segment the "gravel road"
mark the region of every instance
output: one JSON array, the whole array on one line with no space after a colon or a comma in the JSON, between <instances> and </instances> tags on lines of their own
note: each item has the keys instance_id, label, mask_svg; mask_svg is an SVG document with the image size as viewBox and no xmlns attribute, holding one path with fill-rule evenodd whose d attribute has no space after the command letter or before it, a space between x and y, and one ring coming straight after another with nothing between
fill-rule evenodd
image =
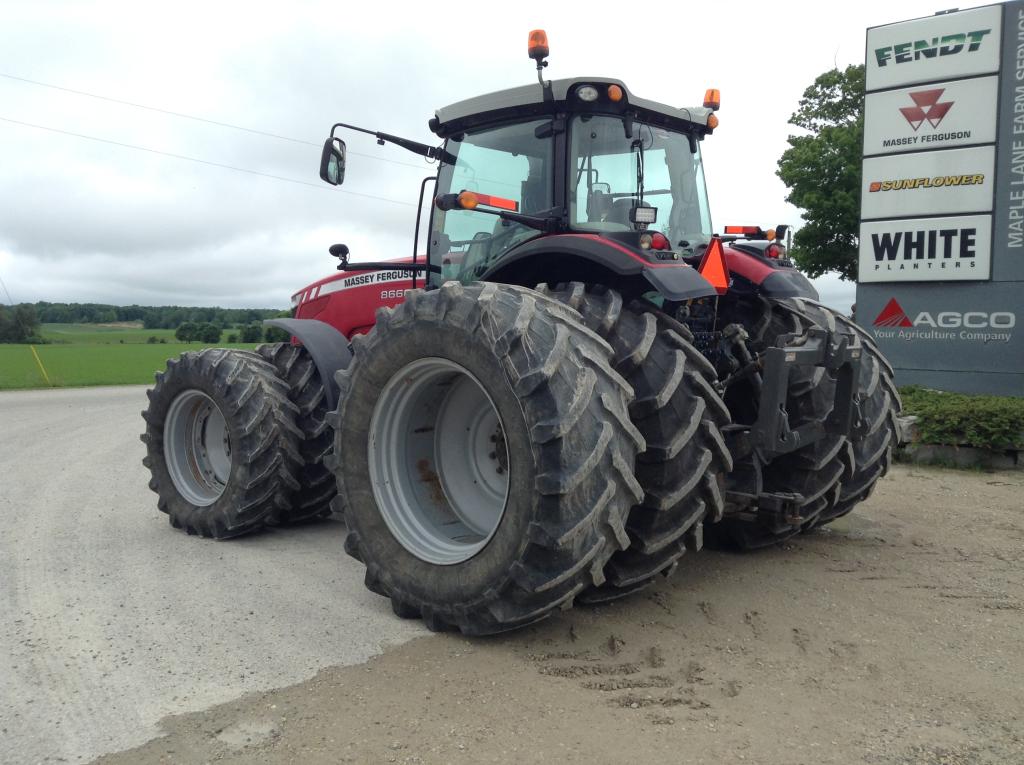
<instances>
[{"instance_id":1,"label":"gravel road","mask_svg":"<svg viewBox=\"0 0 1024 765\"><path fill-rule=\"evenodd\" d=\"M202 709L252 691L287 685L310 677L323 667L360 663L383 649L424 633L418 623L396 620L385 601L363 589L361 567L342 552L343 525L331 522L222 543L190 537L170 527L147 486L140 412L146 405L145 386L0 393L0 691L0 763L81 762L144 742L159 733L157 722L166 715Z\"/></svg>"},{"instance_id":2,"label":"gravel road","mask_svg":"<svg viewBox=\"0 0 1024 765\"><path fill-rule=\"evenodd\" d=\"M102 765L211 762L325 765L339 763L685 763L1003 765L1024 759L1024 474L965 472L897 466L853 516L783 546L748 555L709 550L686 558L675 576L615 605L570 610L518 633L476 640L451 635L431 636L391 615L384 600L362 590L362 568L341 555L339 523L217 544L174 533L156 510L139 462L142 388L0 394L0 514L5 530L0 549L0 762L83 761L99 754Z\"/></svg>"}]
</instances>

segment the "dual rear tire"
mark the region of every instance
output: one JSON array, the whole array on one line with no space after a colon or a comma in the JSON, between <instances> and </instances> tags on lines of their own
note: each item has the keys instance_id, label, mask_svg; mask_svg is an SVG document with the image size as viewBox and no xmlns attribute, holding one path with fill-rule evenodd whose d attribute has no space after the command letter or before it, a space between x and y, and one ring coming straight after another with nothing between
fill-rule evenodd
<instances>
[{"instance_id":1,"label":"dual rear tire","mask_svg":"<svg viewBox=\"0 0 1024 765\"><path fill-rule=\"evenodd\" d=\"M581 324L579 314L552 299L520 287L485 283L465 286L454 282L430 292L412 291L398 308L379 311L374 332L354 339L352 364L337 375L340 406L333 419L336 441L336 470L349 528L345 549L366 565L366 587L389 598L400 617L420 617L433 630L457 629L466 634L490 634L535 622L605 583L605 566L614 553L628 547L627 516L644 495L632 472L645 441L629 420L630 386L610 366L611 347Z\"/></svg>"}]
</instances>

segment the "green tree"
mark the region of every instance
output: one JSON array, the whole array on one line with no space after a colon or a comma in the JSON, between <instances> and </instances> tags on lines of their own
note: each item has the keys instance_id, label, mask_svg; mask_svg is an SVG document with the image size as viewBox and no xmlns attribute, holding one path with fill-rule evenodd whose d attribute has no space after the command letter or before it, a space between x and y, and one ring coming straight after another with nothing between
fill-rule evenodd
<instances>
[{"instance_id":1,"label":"green tree","mask_svg":"<svg viewBox=\"0 0 1024 765\"><path fill-rule=\"evenodd\" d=\"M287 332L277 327L271 326L266 326L264 333L264 341L267 343L274 343L289 342L291 335Z\"/></svg>"},{"instance_id":2,"label":"green tree","mask_svg":"<svg viewBox=\"0 0 1024 765\"><path fill-rule=\"evenodd\" d=\"M261 341L263 334L262 326L258 323L252 323L241 328L240 337L240 341L243 343L257 343Z\"/></svg>"},{"instance_id":3,"label":"green tree","mask_svg":"<svg viewBox=\"0 0 1024 765\"><path fill-rule=\"evenodd\" d=\"M779 160L777 174L790 190L787 201L804 210L805 225L795 233L791 255L801 269L814 278L835 270L843 280L856 280L858 255L863 131L864 65L852 65L843 70L833 69L820 75L804 93L796 112L790 117L790 124L807 131L807 135L789 136L789 147Z\"/></svg>"},{"instance_id":4,"label":"green tree","mask_svg":"<svg viewBox=\"0 0 1024 765\"><path fill-rule=\"evenodd\" d=\"M205 344L215 345L220 342L222 330L217 325L208 322L198 326L197 331L197 339L201 342Z\"/></svg>"},{"instance_id":5,"label":"green tree","mask_svg":"<svg viewBox=\"0 0 1024 765\"><path fill-rule=\"evenodd\" d=\"M39 333L40 326L38 317L34 306L30 304L19 304L10 308L0 305L0 343L33 343L37 344L45 342Z\"/></svg>"},{"instance_id":6,"label":"green tree","mask_svg":"<svg viewBox=\"0 0 1024 765\"><path fill-rule=\"evenodd\" d=\"M182 342L190 343L198 338L198 334L199 326L192 322L184 322L179 325L175 331L175 338Z\"/></svg>"}]
</instances>

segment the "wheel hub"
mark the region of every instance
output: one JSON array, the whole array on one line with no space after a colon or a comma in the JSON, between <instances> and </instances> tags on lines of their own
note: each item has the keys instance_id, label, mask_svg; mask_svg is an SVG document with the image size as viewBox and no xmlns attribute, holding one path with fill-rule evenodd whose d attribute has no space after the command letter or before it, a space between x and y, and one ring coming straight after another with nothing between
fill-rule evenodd
<instances>
[{"instance_id":1,"label":"wheel hub","mask_svg":"<svg viewBox=\"0 0 1024 765\"><path fill-rule=\"evenodd\" d=\"M417 360L399 370L383 388L372 415L368 453L373 490L378 508L393 535L410 553L427 562L443 565L461 563L482 550L499 526L508 499L509 461L500 415L481 383L465 368L447 359L432 357Z\"/></svg>"},{"instance_id":2,"label":"wheel hub","mask_svg":"<svg viewBox=\"0 0 1024 765\"><path fill-rule=\"evenodd\" d=\"M215 402L203 392L194 389L182 392L172 402L165 420L163 441L167 467L176 490L190 503L200 507L212 505L222 494L229 478L232 463L230 435L224 415Z\"/></svg>"}]
</instances>

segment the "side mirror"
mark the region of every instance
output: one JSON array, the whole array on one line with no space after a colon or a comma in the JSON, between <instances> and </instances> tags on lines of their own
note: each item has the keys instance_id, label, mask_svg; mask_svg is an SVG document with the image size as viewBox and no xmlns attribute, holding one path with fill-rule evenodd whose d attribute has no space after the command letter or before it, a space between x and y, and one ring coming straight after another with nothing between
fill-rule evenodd
<instances>
[{"instance_id":1,"label":"side mirror","mask_svg":"<svg viewBox=\"0 0 1024 765\"><path fill-rule=\"evenodd\" d=\"M790 226L786 224L781 224L775 227L776 237L777 240L785 240L788 231Z\"/></svg>"},{"instance_id":2,"label":"side mirror","mask_svg":"<svg viewBox=\"0 0 1024 765\"><path fill-rule=\"evenodd\" d=\"M343 184L345 172L346 148L344 141L333 137L326 140L323 147L320 166L320 178L330 185L337 186Z\"/></svg>"}]
</instances>

